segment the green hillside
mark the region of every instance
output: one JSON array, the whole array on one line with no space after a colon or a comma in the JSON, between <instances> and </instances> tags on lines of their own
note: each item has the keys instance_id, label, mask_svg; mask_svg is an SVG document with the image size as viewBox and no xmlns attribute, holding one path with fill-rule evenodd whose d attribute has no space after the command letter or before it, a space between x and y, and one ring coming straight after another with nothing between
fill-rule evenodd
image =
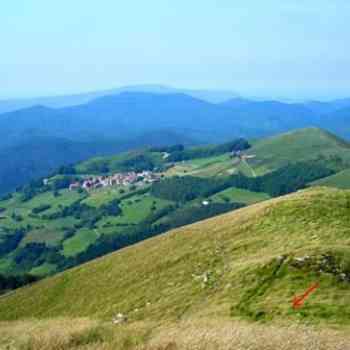
<instances>
[{"instance_id":1,"label":"green hillside","mask_svg":"<svg viewBox=\"0 0 350 350\"><path fill-rule=\"evenodd\" d=\"M93 317L109 319L118 311L127 314L131 320L149 320L176 319L190 315L217 315L255 319L302 319L310 321L350 325L350 269L349 232L350 192L323 188L315 188L262 203L182 228L149 240L39 282L33 286L21 289L0 300L0 317L5 320L33 317ZM310 299L301 311L292 310L290 301L295 293L300 293L314 282L320 282L320 288Z\"/></svg>"},{"instance_id":2,"label":"green hillside","mask_svg":"<svg viewBox=\"0 0 350 350\"><path fill-rule=\"evenodd\" d=\"M232 320L261 321L284 325L295 323L317 324L323 327L335 326L350 329L350 264L349 237L350 192L324 188L314 188L254 205L246 208L179 229L122 250L21 289L0 298L0 319L7 320L62 318L86 318L110 322L118 312L129 317L125 331L131 328L136 340L140 323L153 329L169 323L176 324L191 320L200 324L200 320L214 320L218 324ZM291 303L293 296L302 294L313 283L319 283L319 288L309 296L302 308L293 310ZM150 337L141 340L149 341Z\"/></svg>"},{"instance_id":3,"label":"green hillside","mask_svg":"<svg viewBox=\"0 0 350 350\"><path fill-rule=\"evenodd\" d=\"M53 274L175 228L278 196L296 191L321 178L327 177L344 168L350 156L350 151L345 143L318 129L305 129L256 142L250 150L247 141L239 139L220 145L186 148L180 145L140 150L109 157L95 158L73 166L62 167L51 178L31 183L15 193L0 200L0 275L19 275L27 273L40 277ZM111 177L117 172L126 176L131 172L141 173L145 171L151 172L156 181L152 182L135 180L131 183L96 187L86 190L81 187L69 190L70 184L83 183L92 179ZM301 151L308 150L301 158ZM245 157L254 154L254 158Z\"/></svg>"},{"instance_id":4,"label":"green hillside","mask_svg":"<svg viewBox=\"0 0 350 350\"><path fill-rule=\"evenodd\" d=\"M252 147L247 153L256 157L248 161L258 174L262 174L274 170L292 162L310 161L318 158L333 159L333 165L337 170L339 166L344 168L344 164L340 163L350 164L350 145L344 141L325 131L317 128L309 128L290 132L261 140L255 142Z\"/></svg>"},{"instance_id":5,"label":"green hillside","mask_svg":"<svg viewBox=\"0 0 350 350\"><path fill-rule=\"evenodd\" d=\"M350 169L346 169L346 170L340 172L336 174L314 182L311 184L314 186L324 186L335 187L341 189L350 189Z\"/></svg>"}]
</instances>

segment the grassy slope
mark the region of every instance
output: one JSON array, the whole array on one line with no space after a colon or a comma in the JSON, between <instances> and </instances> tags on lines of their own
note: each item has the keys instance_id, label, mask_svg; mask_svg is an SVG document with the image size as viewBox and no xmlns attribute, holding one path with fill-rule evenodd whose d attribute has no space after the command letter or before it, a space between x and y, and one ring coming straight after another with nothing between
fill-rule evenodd
<instances>
[{"instance_id":1,"label":"grassy slope","mask_svg":"<svg viewBox=\"0 0 350 350\"><path fill-rule=\"evenodd\" d=\"M320 155L327 157L334 156L338 156L350 163L350 145L346 143L342 140L329 133L317 128L309 128L290 132L273 137L257 141L247 153L256 156L256 158L248 161L256 170L258 174L262 174L266 172L274 170L285 165L289 162L294 162L311 160L316 158Z\"/></svg>"},{"instance_id":2,"label":"grassy slope","mask_svg":"<svg viewBox=\"0 0 350 350\"><path fill-rule=\"evenodd\" d=\"M350 189L350 169L347 169L336 174L312 183L313 186L324 186L335 187L341 189Z\"/></svg>"},{"instance_id":3,"label":"grassy slope","mask_svg":"<svg viewBox=\"0 0 350 350\"><path fill-rule=\"evenodd\" d=\"M321 188L316 188L281 198L268 201L205 221L182 228L122 250L17 291L0 299L0 318L4 320L38 317L91 317L109 320L118 312L126 313L131 321L171 321L193 317L234 317L251 319L298 320L346 325L350 323L350 282L340 282L334 273L318 272L317 262L322 261L321 254L327 254L338 259L337 272L349 271L349 242L350 192ZM291 300L294 294L301 294L314 281L320 281L320 288L311 296L302 309L296 311L291 308ZM309 255L311 263L300 268L294 267L294 257L301 257Z\"/></svg>"}]
</instances>

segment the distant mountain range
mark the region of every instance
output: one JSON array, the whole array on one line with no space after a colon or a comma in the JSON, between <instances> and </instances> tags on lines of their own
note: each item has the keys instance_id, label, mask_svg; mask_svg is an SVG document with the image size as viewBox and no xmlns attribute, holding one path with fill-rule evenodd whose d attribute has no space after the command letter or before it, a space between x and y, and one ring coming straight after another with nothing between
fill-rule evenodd
<instances>
[{"instance_id":1,"label":"distant mountain range","mask_svg":"<svg viewBox=\"0 0 350 350\"><path fill-rule=\"evenodd\" d=\"M230 99L238 97L238 94L234 92L222 90L205 90L183 89L175 88L159 85L137 85L133 86L128 86L112 89L76 94L47 97L29 98L16 99L0 100L0 114L26 108L32 107L38 105L54 108L60 108L79 105L87 103L99 97L111 95L117 95L126 92L141 92L157 94L168 94L181 93L213 103L220 103Z\"/></svg>"},{"instance_id":2,"label":"distant mountain range","mask_svg":"<svg viewBox=\"0 0 350 350\"><path fill-rule=\"evenodd\" d=\"M38 136L53 137L62 137L82 141L93 141L97 138L118 139L134 138L146 132L162 129L169 129L185 134L190 137L199 137L202 142L219 141L223 136L230 137L234 135L252 133L249 128L241 129L230 109L219 105L209 103L184 94L123 93L122 94L102 97L82 105L57 109L40 106L36 106L0 115L0 146L11 146L28 137Z\"/></svg>"},{"instance_id":3,"label":"distant mountain range","mask_svg":"<svg viewBox=\"0 0 350 350\"><path fill-rule=\"evenodd\" d=\"M32 106L14 111L0 114L0 194L38 176L44 176L56 167L97 155L116 153L137 147L179 143L194 144L220 143L238 136L252 139L274 135L296 129L315 126L329 130L344 138L350 138L350 99L337 100L330 102L320 102L288 103L277 101L254 101L242 98L230 92L216 92L196 90L180 90L158 86L146 86L124 88L96 93L32 100L24 100L26 104L35 102L45 104ZM14 169L18 169L18 176L13 177ZM12 107L21 105L13 102ZM141 88L145 92L136 92Z\"/></svg>"},{"instance_id":4,"label":"distant mountain range","mask_svg":"<svg viewBox=\"0 0 350 350\"><path fill-rule=\"evenodd\" d=\"M134 138L146 132L162 129L174 130L185 135L190 138L195 138L204 143L217 142L234 136L255 137L268 136L293 129L314 126L326 128L345 137L350 137L348 130L346 126L350 107L350 100L337 101L330 103L318 103L314 102L299 104L284 103L276 101L254 101L238 98L232 99L219 104L215 104L184 94L167 94L132 92L124 92L116 95L103 96L81 105L54 109L43 106L36 106L0 115L0 148L6 146L12 146L28 138L37 137L54 137L67 138L77 141L93 141L97 138L118 139L125 139Z\"/></svg>"}]
</instances>

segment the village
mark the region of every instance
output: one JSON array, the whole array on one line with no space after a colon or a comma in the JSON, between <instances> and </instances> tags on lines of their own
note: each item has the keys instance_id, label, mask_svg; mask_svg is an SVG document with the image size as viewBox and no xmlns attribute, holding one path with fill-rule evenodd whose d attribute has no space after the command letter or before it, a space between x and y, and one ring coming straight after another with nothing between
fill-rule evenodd
<instances>
[{"instance_id":1,"label":"village","mask_svg":"<svg viewBox=\"0 0 350 350\"><path fill-rule=\"evenodd\" d=\"M158 174L151 171L143 171L139 173L134 172L120 173L116 173L112 175L91 176L85 179L70 184L69 189L70 191L79 189L83 189L89 191L95 189L108 187L113 186L124 186L150 184L159 181L161 177L161 174Z\"/></svg>"}]
</instances>

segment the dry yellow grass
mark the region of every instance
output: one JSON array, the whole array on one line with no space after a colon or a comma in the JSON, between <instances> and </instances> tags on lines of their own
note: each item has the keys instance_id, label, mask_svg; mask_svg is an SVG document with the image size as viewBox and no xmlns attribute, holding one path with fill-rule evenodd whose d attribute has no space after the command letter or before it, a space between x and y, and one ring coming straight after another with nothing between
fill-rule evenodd
<instances>
[{"instance_id":1,"label":"dry yellow grass","mask_svg":"<svg viewBox=\"0 0 350 350\"><path fill-rule=\"evenodd\" d=\"M341 332L311 328L296 325L283 327L279 326L250 324L241 322L236 322L207 320L198 322L189 321L164 329L149 342L147 349L167 349L167 347L171 349L202 350L212 349L229 350L311 350L350 350L350 337Z\"/></svg>"},{"instance_id":2,"label":"dry yellow grass","mask_svg":"<svg viewBox=\"0 0 350 350\"><path fill-rule=\"evenodd\" d=\"M124 350L128 349L147 350L210 350L214 349L229 350L350 350L350 334L343 331L321 329L299 325L286 326L266 325L260 325L236 321L203 319L186 321L164 325L159 325L139 323L118 326L87 319L59 319L42 321L33 320L0 323L0 349L15 350L66 350L71 349L100 350Z\"/></svg>"}]
</instances>

